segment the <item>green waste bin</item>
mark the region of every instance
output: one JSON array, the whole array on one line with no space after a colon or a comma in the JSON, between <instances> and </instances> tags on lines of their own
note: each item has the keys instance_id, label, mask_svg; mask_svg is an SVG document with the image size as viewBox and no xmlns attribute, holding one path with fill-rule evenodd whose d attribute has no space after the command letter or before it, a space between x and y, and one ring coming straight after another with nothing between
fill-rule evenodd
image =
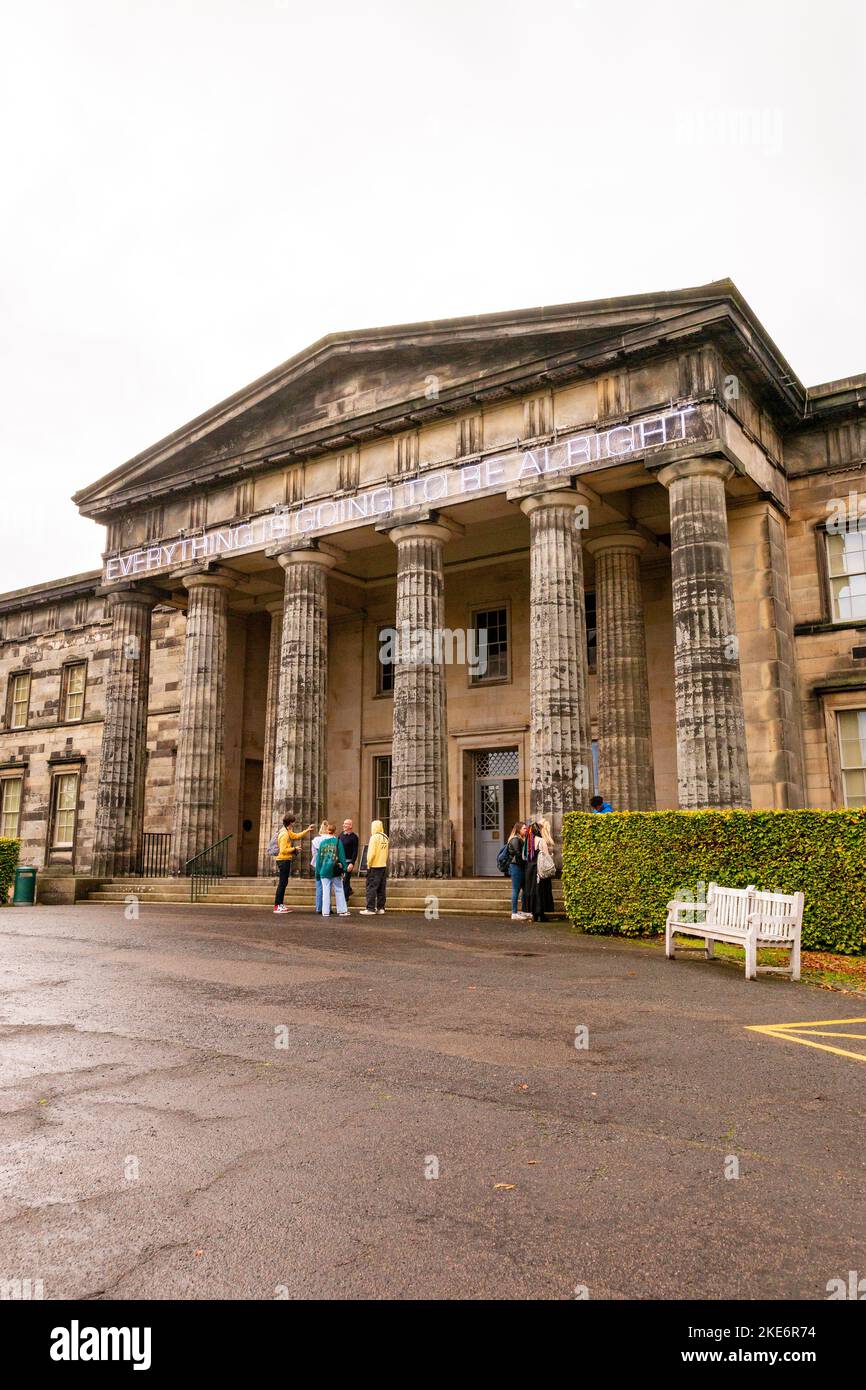
<instances>
[{"instance_id":1,"label":"green waste bin","mask_svg":"<svg viewBox=\"0 0 866 1390\"><path fill-rule=\"evenodd\" d=\"M33 904L35 900L36 877L37 873L36 868L19 866L16 870L13 897L13 904Z\"/></svg>"}]
</instances>

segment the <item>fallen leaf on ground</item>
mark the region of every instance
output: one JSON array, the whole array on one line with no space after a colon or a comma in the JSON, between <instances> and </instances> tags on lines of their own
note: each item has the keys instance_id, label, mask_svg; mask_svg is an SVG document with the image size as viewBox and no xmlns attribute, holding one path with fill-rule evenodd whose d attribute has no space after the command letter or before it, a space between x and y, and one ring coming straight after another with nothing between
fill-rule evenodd
<instances>
[{"instance_id":1,"label":"fallen leaf on ground","mask_svg":"<svg viewBox=\"0 0 866 1390\"><path fill-rule=\"evenodd\" d=\"M516 1188L516 1184L498 1183L494 1185L494 1190L513 1190Z\"/></svg>"}]
</instances>

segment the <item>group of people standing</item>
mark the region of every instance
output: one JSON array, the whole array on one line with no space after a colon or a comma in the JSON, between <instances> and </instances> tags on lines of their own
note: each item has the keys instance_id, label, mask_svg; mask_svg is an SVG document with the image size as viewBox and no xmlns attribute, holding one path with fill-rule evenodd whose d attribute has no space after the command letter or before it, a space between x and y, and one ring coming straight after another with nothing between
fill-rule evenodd
<instances>
[{"instance_id":1,"label":"group of people standing","mask_svg":"<svg viewBox=\"0 0 866 1390\"><path fill-rule=\"evenodd\" d=\"M548 819L528 823L521 821L516 822L507 843L507 865L512 887L511 920L531 920L544 923L554 908L552 881L555 870L555 844Z\"/></svg>"},{"instance_id":2,"label":"group of people standing","mask_svg":"<svg viewBox=\"0 0 866 1390\"><path fill-rule=\"evenodd\" d=\"M337 915L350 916L348 902L352 895L351 881L358 863L359 840L351 819L345 819L338 837L335 823L323 820L311 844L311 864L315 880L315 911L325 917L331 916L332 891ZM381 820L373 820L367 849L366 902L360 915L382 915L385 911L389 841ZM278 878L274 907L274 913L288 913L291 909L285 905L285 892L295 858L299 850L298 843L313 831L313 824L300 831L294 831L295 817L286 816L276 838L275 860Z\"/></svg>"}]
</instances>

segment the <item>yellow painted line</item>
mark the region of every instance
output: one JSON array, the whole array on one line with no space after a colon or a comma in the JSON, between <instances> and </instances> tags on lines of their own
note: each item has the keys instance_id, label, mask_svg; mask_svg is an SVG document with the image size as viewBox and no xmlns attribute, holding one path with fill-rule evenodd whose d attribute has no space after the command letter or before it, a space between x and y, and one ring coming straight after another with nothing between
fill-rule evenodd
<instances>
[{"instance_id":1,"label":"yellow painted line","mask_svg":"<svg viewBox=\"0 0 866 1390\"><path fill-rule=\"evenodd\" d=\"M806 1023L763 1025L747 1025L747 1031L753 1031L771 1037L815 1048L866 1063L866 1052L856 1052L811 1040L815 1037L861 1038L863 1035L845 1033L834 1033L823 1031L811 1033L797 1031L817 1028L822 1025L826 1028L866 1022L866 1018L848 1018L839 1020L818 1020Z\"/></svg>"},{"instance_id":2,"label":"yellow painted line","mask_svg":"<svg viewBox=\"0 0 866 1390\"><path fill-rule=\"evenodd\" d=\"M839 1020L832 1020L824 1019L802 1022L754 1026L748 1026L758 1030L765 1027L771 1027L781 1029L791 1029L834 1026L858 1023L866 1023L866 1017L857 1017L855 1018L846 1018Z\"/></svg>"}]
</instances>

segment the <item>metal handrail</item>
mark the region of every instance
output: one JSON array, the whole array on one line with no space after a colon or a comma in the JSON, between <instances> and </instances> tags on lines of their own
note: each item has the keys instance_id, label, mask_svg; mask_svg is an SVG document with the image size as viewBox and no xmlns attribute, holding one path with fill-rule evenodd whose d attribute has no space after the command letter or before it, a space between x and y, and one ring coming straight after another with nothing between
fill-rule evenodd
<instances>
[{"instance_id":1,"label":"metal handrail","mask_svg":"<svg viewBox=\"0 0 866 1390\"><path fill-rule=\"evenodd\" d=\"M200 852L185 863L185 872L191 879L191 903L199 901L200 896L207 893L212 885L226 876L226 846L234 835L229 835Z\"/></svg>"},{"instance_id":2,"label":"metal handrail","mask_svg":"<svg viewBox=\"0 0 866 1390\"><path fill-rule=\"evenodd\" d=\"M171 873L171 846L172 836L170 832L145 832L141 835L138 866L138 875L143 878L152 878L169 877Z\"/></svg>"}]
</instances>

